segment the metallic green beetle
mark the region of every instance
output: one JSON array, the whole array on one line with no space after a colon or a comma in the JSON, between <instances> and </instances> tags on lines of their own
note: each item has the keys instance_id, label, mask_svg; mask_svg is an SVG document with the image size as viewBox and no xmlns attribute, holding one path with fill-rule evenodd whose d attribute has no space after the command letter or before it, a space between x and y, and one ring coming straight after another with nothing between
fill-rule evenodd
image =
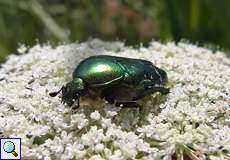
<instances>
[{"instance_id":1,"label":"metallic green beetle","mask_svg":"<svg viewBox=\"0 0 230 160\"><path fill-rule=\"evenodd\" d=\"M62 92L62 102L72 106L77 99L77 107L81 106L80 105L79 98L87 94L90 95L96 95L112 104L119 106L121 105L129 107L130 106L139 106L136 102L137 100L142 98L145 96L155 92L159 92L163 94L169 93L169 89L163 87L167 81L167 75L165 71L155 66L150 62L145 60L120 57L105 55L98 55L89 57L80 62L80 63L74 71L72 76L73 80L68 83L59 90L60 91L50 93L50 96L54 97L60 92Z\"/></svg>"}]
</instances>

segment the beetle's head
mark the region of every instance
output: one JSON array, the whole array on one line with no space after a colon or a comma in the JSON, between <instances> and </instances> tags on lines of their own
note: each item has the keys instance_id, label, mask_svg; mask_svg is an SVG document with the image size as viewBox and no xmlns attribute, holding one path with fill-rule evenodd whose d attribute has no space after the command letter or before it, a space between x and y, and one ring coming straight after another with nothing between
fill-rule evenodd
<instances>
[{"instance_id":1,"label":"beetle's head","mask_svg":"<svg viewBox=\"0 0 230 160\"><path fill-rule=\"evenodd\" d=\"M79 99L82 94L84 94L85 89L84 87L84 83L82 79L80 78L75 78L64 86L62 86L62 87L59 91L50 93L49 95L53 97L55 97L58 93L62 92L62 101L63 103L67 103L67 105L72 106L77 99L78 106L77 104L77 107L81 106L80 105Z\"/></svg>"}]
</instances>

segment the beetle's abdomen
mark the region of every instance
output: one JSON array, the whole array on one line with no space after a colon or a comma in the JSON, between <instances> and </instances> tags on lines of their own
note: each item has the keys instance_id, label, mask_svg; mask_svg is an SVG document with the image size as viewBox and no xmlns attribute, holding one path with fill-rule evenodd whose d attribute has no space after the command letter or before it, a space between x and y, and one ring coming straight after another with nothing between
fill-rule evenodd
<instances>
[{"instance_id":1,"label":"beetle's abdomen","mask_svg":"<svg viewBox=\"0 0 230 160\"><path fill-rule=\"evenodd\" d=\"M73 78L80 77L84 80L84 82L90 86L98 85L102 85L116 80L117 79L118 79L124 75L124 71L118 64L111 60L98 57L99 58L93 57L95 58L88 58L81 62L75 70L73 74Z\"/></svg>"}]
</instances>

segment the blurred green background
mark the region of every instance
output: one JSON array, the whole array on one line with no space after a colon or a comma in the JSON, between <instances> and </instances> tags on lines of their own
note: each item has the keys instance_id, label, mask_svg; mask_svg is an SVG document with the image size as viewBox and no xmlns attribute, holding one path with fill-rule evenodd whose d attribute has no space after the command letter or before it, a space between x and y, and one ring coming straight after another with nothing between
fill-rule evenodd
<instances>
[{"instance_id":1,"label":"blurred green background","mask_svg":"<svg viewBox=\"0 0 230 160\"><path fill-rule=\"evenodd\" d=\"M61 41L70 42L78 41L81 42L93 37L100 38L104 40L121 40L125 41L127 45L136 45L141 43L145 45L153 39L160 41L176 40L178 43L182 38L200 45L219 46L227 50L230 48L230 16L229 12L230 4L230 0L223 0L219 1L215 0L142 0L0 0L0 61L3 61L7 54L12 53L16 53L16 50L21 43L27 46L32 46L38 42L42 43L49 42L54 45Z\"/></svg>"}]
</instances>

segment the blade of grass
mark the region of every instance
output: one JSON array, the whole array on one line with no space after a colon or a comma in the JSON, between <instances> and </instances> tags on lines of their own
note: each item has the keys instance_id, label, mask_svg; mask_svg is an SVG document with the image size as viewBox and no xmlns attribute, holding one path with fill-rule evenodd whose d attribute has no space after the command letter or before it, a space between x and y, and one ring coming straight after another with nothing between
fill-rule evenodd
<instances>
[{"instance_id":1,"label":"blade of grass","mask_svg":"<svg viewBox=\"0 0 230 160\"><path fill-rule=\"evenodd\" d=\"M47 13L43 7L38 1L34 0L29 1L29 3L28 3L25 1L15 1L9 0L7 1L0 1L1 4L7 5L11 6L16 7L23 10L28 11L28 12L33 14L38 17L41 21L46 27L58 40L62 41L69 42L69 37L66 31L59 26L51 16Z\"/></svg>"},{"instance_id":2,"label":"blade of grass","mask_svg":"<svg viewBox=\"0 0 230 160\"><path fill-rule=\"evenodd\" d=\"M68 34L56 23L53 19L38 2L39 1L33 0L32 0L30 4L30 6L34 14L40 19L53 35L55 35L59 40L68 42L69 41Z\"/></svg>"},{"instance_id":3,"label":"blade of grass","mask_svg":"<svg viewBox=\"0 0 230 160\"><path fill-rule=\"evenodd\" d=\"M86 6L86 7L88 10L88 11L92 17L93 22L94 20L95 25L99 30L100 28L100 18L97 10L91 1L87 0L85 0L81 2Z\"/></svg>"},{"instance_id":4,"label":"blade of grass","mask_svg":"<svg viewBox=\"0 0 230 160\"><path fill-rule=\"evenodd\" d=\"M190 15L190 25L193 32L197 30L199 24L199 20L200 14L199 16L200 12L200 1L198 0L193 0L192 2L191 0Z\"/></svg>"}]
</instances>

